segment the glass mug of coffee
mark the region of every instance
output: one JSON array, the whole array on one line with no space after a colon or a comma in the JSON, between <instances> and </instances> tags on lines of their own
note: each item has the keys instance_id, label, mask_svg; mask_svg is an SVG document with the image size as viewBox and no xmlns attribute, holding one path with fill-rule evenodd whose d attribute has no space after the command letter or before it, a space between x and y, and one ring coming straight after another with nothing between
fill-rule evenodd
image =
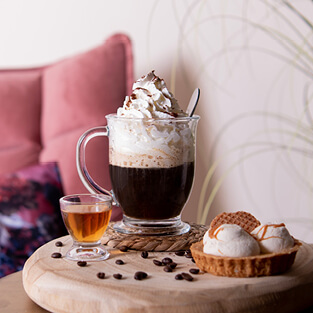
<instances>
[{"instance_id":1,"label":"glass mug of coffee","mask_svg":"<svg viewBox=\"0 0 313 313\"><path fill-rule=\"evenodd\" d=\"M106 230L110 220L112 208L112 196L101 194L78 194L65 196L60 199L60 203L62 218L68 232L73 240L73 245L66 254L66 258L77 261L98 261L107 259L109 256L109 252L102 246L100 241Z\"/></svg>"},{"instance_id":2,"label":"glass mug of coffee","mask_svg":"<svg viewBox=\"0 0 313 313\"><path fill-rule=\"evenodd\" d=\"M112 195L116 205L121 206L123 213L123 221L114 224L114 230L122 233L148 235L177 235L189 232L190 225L181 221L181 213L187 201L193 184L195 165L195 154L196 132L199 116L170 118L151 118L146 119L138 118L120 117L115 114L106 115L107 126L93 128L85 132L78 141L76 155L77 167L80 178L87 189L91 192L101 193ZM109 191L98 185L89 175L85 162L85 149L88 141L97 136L107 136L109 140L109 168L112 190Z\"/></svg>"}]
</instances>

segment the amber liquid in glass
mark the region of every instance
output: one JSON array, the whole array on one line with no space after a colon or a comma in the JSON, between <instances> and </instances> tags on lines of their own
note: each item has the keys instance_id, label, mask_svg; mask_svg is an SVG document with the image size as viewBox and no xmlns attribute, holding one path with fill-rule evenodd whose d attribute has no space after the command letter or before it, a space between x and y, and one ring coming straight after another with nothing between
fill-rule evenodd
<instances>
[{"instance_id":1,"label":"amber liquid in glass","mask_svg":"<svg viewBox=\"0 0 313 313\"><path fill-rule=\"evenodd\" d=\"M66 210L61 210L63 220L66 227L68 231L71 235L75 241L86 243L90 243L99 241L103 235L109 223L111 215L112 210L105 205L98 204L92 205L83 205L71 205L66 207Z\"/></svg>"}]
</instances>

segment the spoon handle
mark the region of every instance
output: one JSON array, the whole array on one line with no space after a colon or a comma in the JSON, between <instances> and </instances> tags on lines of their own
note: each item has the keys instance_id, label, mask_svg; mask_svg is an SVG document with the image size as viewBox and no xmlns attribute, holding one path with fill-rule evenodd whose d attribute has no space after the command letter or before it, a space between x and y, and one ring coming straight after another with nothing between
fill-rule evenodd
<instances>
[{"instance_id":1,"label":"spoon handle","mask_svg":"<svg viewBox=\"0 0 313 313\"><path fill-rule=\"evenodd\" d=\"M200 89L198 88L196 88L193 93L191 97L186 111L187 115L191 117L194 113L198 103L200 95Z\"/></svg>"}]
</instances>

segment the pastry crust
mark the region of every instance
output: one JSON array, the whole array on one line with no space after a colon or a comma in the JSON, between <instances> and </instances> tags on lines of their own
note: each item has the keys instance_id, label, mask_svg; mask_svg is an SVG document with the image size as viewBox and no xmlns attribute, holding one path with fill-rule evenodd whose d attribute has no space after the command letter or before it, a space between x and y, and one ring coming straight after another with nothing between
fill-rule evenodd
<instances>
[{"instance_id":1,"label":"pastry crust","mask_svg":"<svg viewBox=\"0 0 313 313\"><path fill-rule=\"evenodd\" d=\"M284 273L291 267L294 262L296 254L301 244L298 240L294 239L294 246L276 253L262 254L245 257L228 257L211 255L203 252L203 241L192 244L190 248L191 252L196 264L200 270L219 276L238 277L250 277L267 276ZM257 227L262 224L251 214L244 211L238 211L233 213L228 213L224 212L218 215L212 220L208 233L210 238L214 238L214 231L220 226L224 224L237 224L250 234Z\"/></svg>"},{"instance_id":2,"label":"pastry crust","mask_svg":"<svg viewBox=\"0 0 313 313\"><path fill-rule=\"evenodd\" d=\"M296 254L301 244L299 241L295 240L295 244L292 248L284 250L278 253L264 254L246 257L226 257L210 255L203 252L203 241L192 244L191 248L191 252L196 264L200 270L219 276L238 277L250 277L267 276L281 274L287 271L291 267L294 262Z\"/></svg>"}]
</instances>

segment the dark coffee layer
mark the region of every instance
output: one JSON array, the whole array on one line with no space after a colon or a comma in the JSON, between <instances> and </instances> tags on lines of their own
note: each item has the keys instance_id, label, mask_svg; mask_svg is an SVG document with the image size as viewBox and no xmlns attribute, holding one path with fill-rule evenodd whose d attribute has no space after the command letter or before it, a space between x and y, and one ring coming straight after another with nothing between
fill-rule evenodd
<instances>
[{"instance_id":1,"label":"dark coffee layer","mask_svg":"<svg viewBox=\"0 0 313 313\"><path fill-rule=\"evenodd\" d=\"M194 174L194 163L190 162L176 167L164 168L132 168L110 165L110 174L113 190L116 198L126 215L133 218L149 220L159 220L172 218L179 215L188 198L192 185Z\"/></svg>"}]
</instances>

